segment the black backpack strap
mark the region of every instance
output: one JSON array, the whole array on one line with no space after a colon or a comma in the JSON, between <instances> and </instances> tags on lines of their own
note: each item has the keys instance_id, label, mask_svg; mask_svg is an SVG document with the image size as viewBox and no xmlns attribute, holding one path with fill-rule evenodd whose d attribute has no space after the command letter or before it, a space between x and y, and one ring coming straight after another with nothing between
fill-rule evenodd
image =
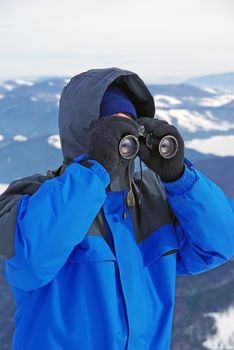
<instances>
[{"instance_id":1,"label":"black backpack strap","mask_svg":"<svg viewBox=\"0 0 234 350\"><path fill-rule=\"evenodd\" d=\"M36 192L41 185L47 178L46 176L39 174L34 174L34 175L20 179L12 181L7 189L0 195L0 256L6 259L11 258L14 254L14 237L17 217L18 205L19 200L26 194L31 195Z\"/></svg>"}]
</instances>

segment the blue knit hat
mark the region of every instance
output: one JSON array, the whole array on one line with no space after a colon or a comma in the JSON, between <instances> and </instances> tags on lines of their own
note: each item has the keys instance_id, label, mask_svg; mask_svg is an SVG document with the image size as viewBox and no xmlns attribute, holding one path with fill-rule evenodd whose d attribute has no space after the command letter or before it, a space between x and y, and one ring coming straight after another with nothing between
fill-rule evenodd
<instances>
[{"instance_id":1,"label":"blue knit hat","mask_svg":"<svg viewBox=\"0 0 234 350\"><path fill-rule=\"evenodd\" d=\"M137 119L137 113L135 108L133 104L129 99L127 95L115 84L112 83L107 89L105 93L104 94L100 107L100 117L112 115L118 113L129 113L135 119Z\"/></svg>"}]
</instances>

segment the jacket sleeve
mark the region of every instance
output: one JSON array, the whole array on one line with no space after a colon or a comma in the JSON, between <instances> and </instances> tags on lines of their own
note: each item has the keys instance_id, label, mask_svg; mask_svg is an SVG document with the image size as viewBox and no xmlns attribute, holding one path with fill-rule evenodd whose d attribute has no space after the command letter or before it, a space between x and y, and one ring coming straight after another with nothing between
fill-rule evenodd
<instances>
[{"instance_id":1,"label":"jacket sleeve","mask_svg":"<svg viewBox=\"0 0 234 350\"><path fill-rule=\"evenodd\" d=\"M53 179L46 180L32 196L26 194L19 201L14 243L14 247L15 255L11 258L6 260L6 275L8 282L13 286L25 290L30 290L38 288L48 283L53 279L64 264L74 247L81 242L98 212L102 206L105 199L106 194L105 190L110 181L109 175L105 169L96 161L90 160L92 167L86 167L79 163L83 155L74 159L73 163L68 166L63 174Z\"/></svg>"},{"instance_id":2,"label":"jacket sleeve","mask_svg":"<svg viewBox=\"0 0 234 350\"><path fill-rule=\"evenodd\" d=\"M179 246L177 264L177 273L181 275L196 274L210 269L222 264L234 255L234 201L226 196L218 186L197 170L190 164L190 168L186 165L184 174L179 180L169 183L163 182L166 191L169 204L177 220L175 224Z\"/></svg>"}]
</instances>

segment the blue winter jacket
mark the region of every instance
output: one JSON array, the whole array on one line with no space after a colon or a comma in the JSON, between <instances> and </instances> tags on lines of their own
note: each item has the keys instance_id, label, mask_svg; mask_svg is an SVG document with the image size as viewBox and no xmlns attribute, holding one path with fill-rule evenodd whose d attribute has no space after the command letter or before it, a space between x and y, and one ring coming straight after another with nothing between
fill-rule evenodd
<instances>
[{"instance_id":1,"label":"blue winter jacket","mask_svg":"<svg viewBox=\"0 0 234 350\"><path fill-rule=\"evenodd\" d=\"M83 153L79 156L73 158L61 175L45 180L33 194L23 194L17 202L17 217L14 235L14 255L6 260L6 275L13 291L17 309L14 320L15 330L12 350L168 350L170 346L176 275L186 275L199 273L215 267L225 262L234 254L234 202L225 196L221 189L198 171L187 160L184 174L179 180L169 183L159 183L154 173L149 170L144 171L142 186L142 204L140 208L140 215L135 215L138 209L124 206L128 188L119 191L107 190L111 180L106 170L96 160L89 160L89 166L83 162L87 154ZM133 191L137 193L139 174L133 176ZM127 216L125 220L122 214L124 210Z\"/></svg>"},{"instance_id":2,"label":"blue winter jacket","mask_svg":"<svg viewBox=\"0 0 234 350\"><path fill-rule=\"evenodd\" d=\"M15 319L16 332L14 338L13 349L57 350L126 349L132 350L169 349L174 299L176 273L183 275L201 272L221 264L233 255L234 234L233 204L227 199L219 188L196 170L187 169L183 177L176 182L165 185L170 204L179 221L179 225L165 225L154 231L140 244L136 243L130 217L127 210L127 220L122 219L122 192L105 192L110 177L101 165L94 161L92 167L87 168L79 164L79 158L66 168L65 174L54 179L45 181L33 196L24 195L20 201L15 242L15 256L7 261L7 279L13 287L17 308ZM107 229L113 240L114 253L103 237L95 234L85 235L91 223L102 206L107 225Z\"/></svg>"}]
</instances>

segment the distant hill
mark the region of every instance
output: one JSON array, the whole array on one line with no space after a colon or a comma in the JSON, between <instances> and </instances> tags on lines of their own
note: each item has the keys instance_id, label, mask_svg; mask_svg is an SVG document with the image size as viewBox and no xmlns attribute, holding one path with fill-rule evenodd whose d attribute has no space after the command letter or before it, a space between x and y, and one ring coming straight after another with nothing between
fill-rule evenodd
<instances>
[{"instance_id":1,"label":"distant hill","mask_svg":"<svg viewBox=\"0 0 234 350\"><path fill-rule=\"evenodd\" d=\"M0 183L8 183L12 181L17 178L21 178L37 173L46 174L47 170L51 169L55 169L61 165L63 159L61 150L56 148L52 145L49 145L48 140L51 135L47 135L45 136L36 137L20 142L9 139L4 141L4 147L1 147L1 141L0 144Z\"/></svg>"},{"instance_id":2,"label":"distant hill","mask_svg":"<svg viewBox=\"0 0 234 350\"><path fill-rule=\"evenodd\" d=\"M47 170L58 168L62 163L63 158L61 149L54 147L53 143L50 145L47 140L52 137L48 134L47 136L35 137L22 142L11 140L4 141L4 147L2 147L0 142L0 183L8 183L16 179L28 176L37 173L46 174ZM211 158L218 158L211 154L204 154L191 149L186 149L186 157L193 162L197 162L201 160L205 160ZM136 170L140 169L138 160L136 160Z\"/></svg>"},{"instance_id":3,"label":"distant hill","mask_svg":"<svg viewBox=\"0 0 234 350\"><path fill-rule=\"evenodd\" d=\"M213 94L189 83L181 83L177 84L149 84L148 87L151 93L154 95L158 94L163 95L167 95L173 97L180 98L184 98L188 96L191 96L195 98L201 98L213 96Z\"/></svg>"},{"instance_id":4,"label":"distant hill","mask_svg":"<svg viewBox=\"0 0 234 350\"><path fill-rule=\"evenodd\" d=\"M197 161L195 164L198 169L205 174L213 181L219 185L224 191L225 193L233 198L234 198L234 157L216 157L218 158L213 158L202 160Z\"/></svg>"},{"instance_id":5,"label":"distant hill","mask_svg":"<svg viewBox=\"0 0 234 350\"><path fill-rule=\"evenodd\" d=\"M63 88L69 79L65 78L52 78L31 81L19 79L0 82L0 182L8 182L13 179L37 172L43 173L51 168L56 168L62 161L61 151L54 149L54 144L48 144L48 140L54 135L58 135L58 109L60 96ZM211 91L189 84L183 84L176 84L158 85L152 84L148 86L155 99L157 117L175 125L179 129L185 140L191 140L195 138L207 138L217 135L234 135L234 120L233 111L234 95ZM194 152L189 154L192 161L197 161L202 158L209 158L213 156Z\"/></svg>"},{"instance_id":6,"label":"distant hill","mask_svg":"<svg viewBox=\"0 0 234 350\"><path fill-rule=\"evenodd\" d=\"M187 83L201 87L208 87L221 90L221 91L232 92L234 91L234 72L229 72L231 73L218 74L208 75L199 77L195 77L188 80Z\"/></svg>"}]
</instances>

